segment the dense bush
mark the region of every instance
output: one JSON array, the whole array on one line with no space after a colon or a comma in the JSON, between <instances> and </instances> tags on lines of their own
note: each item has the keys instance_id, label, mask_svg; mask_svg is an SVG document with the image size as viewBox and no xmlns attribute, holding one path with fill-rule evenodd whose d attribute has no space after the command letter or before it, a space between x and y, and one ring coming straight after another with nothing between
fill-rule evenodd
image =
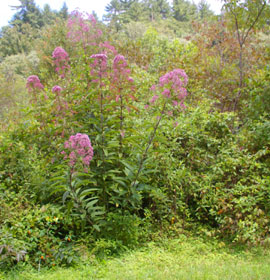
<instances>
[{"instance_id":1,"label":"dense bush","mask_svg":"<svg viewBox=\"0 0 270 280\"><path fill-rule=\"evenodd\" d=\"M23 190L19 192L8 191L3 183L1 186L1 195L0 199L1 205L1 211L0 218L1 226L0 233L1 244L0 248L1 254L0 264L2 268L7 268L22 260L35 265L51 265L67 263L71 263L75 259L74 242L76 229L70 218L65 217L60 207L48 204L42 206L31 202L31 198L26 196Z\"/></svg>"}]
</instances>

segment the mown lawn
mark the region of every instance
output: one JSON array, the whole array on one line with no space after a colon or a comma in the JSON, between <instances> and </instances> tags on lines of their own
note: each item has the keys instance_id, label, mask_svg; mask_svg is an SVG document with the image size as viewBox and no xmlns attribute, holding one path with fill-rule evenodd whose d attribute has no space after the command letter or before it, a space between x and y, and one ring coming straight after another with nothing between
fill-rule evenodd
<instances>
[{"instance_id":1,"label":"mown lawn","mask_svg":"<svg viewBox=\"0 0 270 280\"><path fill-rule=\"evenodd\" d=\"M164 241L160 244L152 243L146 247L138 250L126 253L120 257L99 261L93 261L88 264L82 264L72 268L66 268L42 269L38 272L31 269L27 269L20 271L12 271L7 274L0 274L0 279L33 280L43 279L50 280L109 279L116 280L155 279L159 280L192 279L203 279L207 280L218 279L240 279L249 280L270 279L270 250L261 248L243 248L225 245L223 242L215 241L204 241L204 239L181 236L177 239Z\"/></svg>"}]
</instances>

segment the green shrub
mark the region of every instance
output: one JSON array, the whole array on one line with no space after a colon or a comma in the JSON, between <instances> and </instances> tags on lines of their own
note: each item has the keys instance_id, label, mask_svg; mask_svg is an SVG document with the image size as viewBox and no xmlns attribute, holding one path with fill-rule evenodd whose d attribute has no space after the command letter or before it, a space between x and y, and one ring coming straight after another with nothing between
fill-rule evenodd
<instances>
[{"instance_id":1,"label":"green shrub","mask_svg":"<svg viewBox=\"0 0 270 280\"><path fill-rule=\"evenodd\" d=\"M23 261L31 264L35 266L42 265L68 264L72 262L76 259L76 252L74 248L76 240L75 235L76 229L69 218L64 215L60 208L49 204L41 206L31 203L28 197L20 193L6 191L2 184L0 199L1 207L0 220L1 224L0 229L0 241L1 246L0 253L1 265L4 269L15 263Z\"/></svg>"}]
</instances>

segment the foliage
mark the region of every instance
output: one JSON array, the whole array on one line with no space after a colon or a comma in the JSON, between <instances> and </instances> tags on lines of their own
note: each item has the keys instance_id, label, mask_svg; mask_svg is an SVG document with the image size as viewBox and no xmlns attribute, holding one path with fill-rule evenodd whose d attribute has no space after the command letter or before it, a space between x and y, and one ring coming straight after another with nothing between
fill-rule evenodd
<instances>
[{"instance_id":1,"label":"foliage","mask_svg":"<svg viewBox=\"0 0 270 280\"><path fill-rule=\"evenodd\" d=\"M200 79L203 84L204 89L208 91L207 95L210 96L216 100L216 106L222 111L235 111L237 106L241 109L246 100L246 90L244 90L244 84L246 85L248 80L254 73L258 67L262 67L265 63L263 53L258 46L259 42L255 36L251 36L245 43L245 48L240 49L235 32L232 32L229 27L230 21L221 21L216 24L210 23L206 23L202 25L196 24L198 35L194 37L193 42L198 49L193 63L199 63L200 67L191 70L194 72L190 74L196 79ZM242 85L239 84L239 64L239 58L240 52L242 64L241 70L246 76L242 75ZM241 88L241 97L240 99L239 90Z\"/></svg>"},{"instance_id":2,"label":"foliage","mask_svg":"<svg viewBox=\"0 0 270 280\"><path fill-rule=\"evenodd\" d=\"M269 65L266 65L265 68L260 70L250 79L248 87L249 87L249 92L250 102L246 104L247 108L247 112L251 118L259 119L261 116L265 116L268 120L269 119L270 107L270 90L269 86L270 72Z\"/></svg>"},{"instance_id":3,"label":"foliage","mask_svg":"<svg viewBox=\"0 0 270 280\"><path fill-rule=\"evenodd\" d=\"M246 42L249 38L250 32L256 28L260 24L267 19L265 17L265 12L267 8L265 0L261 1L248 1L241 2L240 1L230 1L225 1L224 7L227 12L227 16L231 16L233 20L230 22L234 22L235 26L234 30L236 31L237 35L237 40L239 47L239 66L238 64L239 72L239 88L234 98L233 105L234 112L238 107L240 99L243 94L243 88L245 85L245 73L244 68L245 64L243 56L244 56L244 50Z\"/></svg>"},{"instance_id":4,"label":"foliage","mask_svg":"<svg viewBox=\"0 0 270 280\"><path fill-rule=\"evenodd\" d=\"M260 156L263 151L252 155L248 150L252 142L256 143L256 138L243 139L241 135L237 136L229 130L233 124L234 118L232 114L209 114L196 110L186 115L179 121L182 125L177 127L171 135L172 147L170 151L170 145L166 144L166 153L161 154L163 165L161 171L160 188L170 200L171 208L167 208L167 216L169 220L174 215L185 220L198 221L211 226L216 234L229 237L232 241L260 242L266 237L269 231L268 202L267 198L269 194L269 173L267 160Z\"/></svg>"},{"instance_id":5,"label":"foliage","mask_svg":"<svg viewBox=\"0 0 270 280\"><path fill-rule=\"evenodd\" d=\"M251 248L236 246L232 247L224 242L211 239L211 240L199 237L187 237L182 234L178 234L177 238L155 243L150 243L145 247L132 252L128 252L120 256L110 259L100 261L96 261L92 258L88 259L89 266L82 263L77 268L58 268L51 270L42 270L38 272L30 268L18 270L13 270L2 276L12 280L15 279L21 280L28 279L46 279L50 280L71 279L95 279L99 278L106 279L118 279L122 280L129 279L139 279L137 280L151 279L156 280L165 278L170 280L179 279L188 280L191 276L195 279L207 279L212 280L217 279L222 280L237 279L265 279L269 278L269 254L268 249L258 248Z\"/></svg>"},{"instance_id":6,"label":"foliage","mask_svg":"<svg viewBox=\"0 0 270 280\"><path fill-rule=\"evenodd\" d=\"M35 45L38 49L28 55L18 54L6 57L1 64L1 100L5 103L1 113L3 120L9 110L17 108L18 101L24 108L13 122L3 122L0 137L0 159L1 203L3 210L0 214L1 264L9 268L17 263L27 263L38 268L45 266L64 265L75 263L79 254L101 259L140 246L142 242L166 235L176 236L191 228L215 238L226 238L232 242L267 245L270 228L269 203L269 87L268 58L263 55L269 50L257 35L250 32L242 50L235 32L230 27L232 22L230 18L216 22L198 22L193 25L199 34L171 40L160 34L159 30L173 30L170 36L174 37L176 33L188 32L186 28L176 31L180 19L172 19L166 1L113 1L107 8L115 12L108 27L98 21L95 16L77 11L72 12L67 20L53 19L53 12L46 8L47 20L53 22L41 31ZM154 21L144 29L132 10L135 5L147 5L146 16ZM245 90L241 91L241 102L235 107L239 89L239 56L241 52L245 73ZM199 15L195 5L182 1L173 1L180 14L183 5L192 10L196 19ZM189 27L192 17L182 19ZM201 2L202 13L207 13L207 7ZM158 29L153 27L167 23Z\"/></svg>"},{"instance_id":7,"label":"foliage","mask_svg":"<svg viewBox=\"0 0 270 280\"><path fill-rule=\"evenodd\" d=\"M173 3L173 14L175 19L179 21L184 22L195 20L197 16L197 8L195 4L190 2L186 0L174 0Z\"/></svg>"},{"instance_id":8,"label":"foliage","mask_svg":"<svg viewBox=\"0 0 270 280\"><path fill-rule=\"evenodd\" d=\"M70 219L66 219L60 209L52 205L45 205L41 206L32 204L22 190L19 194L11 191L10 191L2 183L1 188L1 204L2 209L0 218L1 222L0 234L1 244L1 267L6 269L15 263L23 261L35 265L36 267L40 266L64 263L71 263L75 258L74 243L73 239L75 230L76 230L72 224Z\"/></svg>"},{"instance_id":9,"label":"foliage","mask_svg":"<svg viewBox=\"0 0 270 280\"><path fill-rule=\"evenodd\" d=\"M12 27L7 26L2 28L1 30L0 49L0 54L1 58L12 55L15 55L19 53L28 53L32 50L32 46L31 41L35 40L37 34L34 30L29 23L24 23L19 27L16 25Z\"/></svg>"},{"instance_id":10,"label":"foliage","mask_svg":"<svg viewBox=\"0 0 270 280\"><path fill-rule=\"evenodd\" d=\"M38 8L33 0L20 0L20 5L18 6L13 6L14 9L17 10L11 21L11 25L20 27L21 25L26 23L30 25L34 28L38 28L42 27L43 24L40 10Z\"/></svg>"},{"instance_id":11,"label":"foliage","mask_svg":"<svg viewBox=\"0 0 270 280\"><path fill-rule=\"evenodd\" d=\"M34 49L34 44L35 40L40 37L41 32L40 32L43 27L48 26L55 23L56 20L67 19L67 8L65 3L59 12L51 10L50 6L47 3L42 11L33 0L19 0L20 4L17 6L12 6L13 9L17 11L14 15L9 24L9 25L2 27L0 33L0 56L1 60L5 57L10 55L14 55L22 53L27 54Z\"/></svg>"}]
</instances>

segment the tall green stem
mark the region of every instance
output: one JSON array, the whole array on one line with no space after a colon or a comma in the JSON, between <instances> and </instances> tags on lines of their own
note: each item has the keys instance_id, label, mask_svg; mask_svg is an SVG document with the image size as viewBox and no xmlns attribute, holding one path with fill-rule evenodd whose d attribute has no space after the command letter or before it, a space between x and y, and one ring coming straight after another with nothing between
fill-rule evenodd
<instances>
[{"instance_id":1,"label":"tall green stem","mask_svg":"<svg viewBox=\"0 0 270 280\"><path fill-rule=\"evenodd\" d=\"M138 170L136 174L135 179L132 184L131 188L133 188L137 181L139 177L139 175L142 169L144 163L147 157L147 154L149 149L156 134L156 132L161 121L163 115L165 111L168 100L167 98L166 101L165 101L161 112L161 116L158 119L154 127L154 129L152 133L150 134L148 142L145 150L140 161Z\"/></svg>"},{"instance_id":2,"label":"tall green stem","mask_svg":"<svg viewBox=\"0 0 270 280\"><path fill-rule=\"evenodd\" d=\"M69 189L71 196L73 200L76 204L76 208L78 209L81 214L85 215L85 217L87 221L90 225L93 225L93 223L91 219L89 217L87 211L78 197L75 187L72 184L72 177L74 173L73 167L69 172Z\"/></svg>"},{"instance_id":3,"label":"tall green stem","mask_svg":"<svg viewBox=\"0 0 270 280\"><path fill-rule=\"evenodd\" d=\"M120 95L120 141L119 139L120 145L120 154L122 151L122 141L123 125L123 97L121 93Z\"/></svg>"}]
</instances>

